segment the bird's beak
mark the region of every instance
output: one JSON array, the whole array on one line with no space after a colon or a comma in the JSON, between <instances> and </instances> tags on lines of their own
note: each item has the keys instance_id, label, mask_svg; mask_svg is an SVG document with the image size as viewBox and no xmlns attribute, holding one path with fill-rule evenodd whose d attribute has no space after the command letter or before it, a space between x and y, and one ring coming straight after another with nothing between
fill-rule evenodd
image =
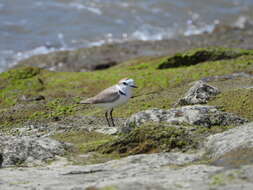
<instances>
[{"instance_id":1,"label":"bird's beak","mask_svg":"<svg viewBox=\"0 0 253 190\"><path fill-rule=\"evenodd\" d=\"M133 88L139 88L137 86L133 85L129 86Z\"/></svg>"}]
</instances>

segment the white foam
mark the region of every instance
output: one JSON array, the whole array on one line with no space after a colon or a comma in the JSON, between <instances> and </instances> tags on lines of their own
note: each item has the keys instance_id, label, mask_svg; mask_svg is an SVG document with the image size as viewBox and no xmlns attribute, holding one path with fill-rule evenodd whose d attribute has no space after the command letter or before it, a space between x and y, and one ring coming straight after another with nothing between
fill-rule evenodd
<instances>
[{"instance_id":1,"label":"white foam","mask_svg":"<svg viewBox=\"0 0 253 190\"><path fill-rule=\"evenodd\" d=\"M100 40L98 41L91 42L86 46L91 47L96 46L100 46L106 43L106 41L104 40Z\"/></svg>"},{"instance_id":2,"label":"white foam","mask_svg":"<svg viewBox=\"0 0 253 190\"><path fill-rule=\"evenodd\" d=\"M144 41L151 40L160 40L164 39L171 38L174 36L173 32L168 28L164 28L154 27L150 25L142 25L141 27L130 35L130 39L137 40L135 39Z\"/></svg>"},{"instance_id":3,"label":"white foam","mask_svg":"<svg viewBox=\"0 0 253 190\"><path fill-rule=\"evenodd\" d=\"M94 7L88 6L82 4L77 2L73 2L73 3L68 4L69 6L77 9L78 10L86 10L93 13L98 15L102 15L102 11L99 9Z\"/></svg>"},{"instance_id":4,"label":"white foam","mask_svg":"<svg viewBox=\"0 0 253 190\"><path fill-rule=\"evenodd\" d=\"M250 23L250 19L248 17L244 16L239 16L238 18L233 25L233 26L241 29L245 28L246 24L249 23Z\"/></svg>"},{"instance_id":5,"label":"white foam","mask_svg":"<svg viewBox=\"0 0 253 190\"><path fill-rule=\"evenodd\" d=\"M211 33L214 29L216 25L214 24L211 25L197 26L192 25L188 25L187 29L186 30L186 31L182 34L186 36L197 35L204 33Z\"/></svg>"},{"instance_id":6,"label":"white foam","mask_svg":"<svg viewBox=\"0 0 253 190\"><path fill-rule=\"evenodd\" d=\"M190 19L187 20L186 24L187 26L184 32L183 31L183 35L187 36L194 35L198 35L207 32L207 33L211 33L214 30L215 26L219 24L221 22L218 20L214 20L213 23L209 24L208 24L203 21L201 16L197 13L189 11L188 13L190 18Z\"/></svg>"}]
</instances>

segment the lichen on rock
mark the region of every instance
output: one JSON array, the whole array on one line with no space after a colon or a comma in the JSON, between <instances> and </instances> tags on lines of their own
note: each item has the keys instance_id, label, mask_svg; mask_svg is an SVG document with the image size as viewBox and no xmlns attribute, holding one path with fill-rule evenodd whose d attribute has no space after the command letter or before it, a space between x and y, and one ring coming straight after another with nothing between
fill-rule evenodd
<instances>
[{"instance_id":1,"label":"lichen on rock","mask_svg":"<svg viewBox=\"0 0 253 190\"><path fill-rule=\"evenodd\" d=\"M217 88L206 83L200 80L200 81L195 82L194 84L188 91L183 98L180 98L176 104L176 106L189 105L198 104L202 104L207 103L207 101L211 98L215 97L216 95L220 93L220 92Z\"/></svg>"},{"instance_id":2,"label":"lichen on rock","mask_svg":"<svg viewBox=\"0 0 253 190\"><path fill-rule=\"evenodd\" d=\"M2 165L4 166L27 165L31 166L34 165L41 164L54 159L56 155L64 155L65 151L69 148L70 148L67 144L58 142L58 141L48 138L41 138L25 136L24 137L6 136L0 136L0 148L3 160Z\"/></svg>"},{"instance_id":3,"label":"lichen on rock","mask_svg":"<svg viewBox=\"0 0 253 190\"><path fill-rule=\"evenodd\" d=\"M143 124L147 122L162 122L179 125L185 125L183 124L194 125L198 125L202 126L207 127L218 125L218 126L235 125L239 125L247 122L247 120L238 116L234 114L220 111L214 106L202 105L195 105L191 106L185 106L177 108L173 108L168 110L158 109L152 109L136 113L131 116L126 122L124 127L122 127L122 132L127 133L135 128L133 127L138 127Z\"/></svg>"}]
</instances>

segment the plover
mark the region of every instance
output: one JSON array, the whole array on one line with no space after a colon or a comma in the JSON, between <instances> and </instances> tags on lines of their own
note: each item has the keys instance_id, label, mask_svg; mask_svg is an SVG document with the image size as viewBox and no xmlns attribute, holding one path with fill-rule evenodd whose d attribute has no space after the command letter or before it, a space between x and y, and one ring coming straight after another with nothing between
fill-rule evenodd
<instances>
[{"instance_id":1,"label":"plover","mask_svg":"<svg viewBox=\"0 0 253 190\"><path fill-rule=\"evenodd\" d=\"M82 104L93 104L97 105L106 109L105 116L106 119L109 126L110 127L111 126L110 122L108 118L108 112L110 113L110 117L112 125L112 126L116 126L115 125L112 114L114 107L116 107L127 102L132 96L132 88L137 88L133 79L125 78L120 80L117 84L105 89L99 93L95 96L87 99L80 102Z\"/></svg>"}]
</instances>

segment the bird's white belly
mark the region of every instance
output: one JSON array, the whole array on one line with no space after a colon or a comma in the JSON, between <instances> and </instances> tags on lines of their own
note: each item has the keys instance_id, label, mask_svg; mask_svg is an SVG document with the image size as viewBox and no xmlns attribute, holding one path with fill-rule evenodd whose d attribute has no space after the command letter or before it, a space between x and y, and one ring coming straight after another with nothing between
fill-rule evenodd
<instances>
[{"instance_id":1,"label":"bird's white belly","mask_svg":"<svg viewBox=\"0 0 253 190\"><path fill-rule=\"evenodd\" d=\"M122 95L119 99L113 102L100 104L97 105L106 109L110 109L116 107L125 103L129 100L130 96L126 96Z\"/></svg>"}]
</instances>

